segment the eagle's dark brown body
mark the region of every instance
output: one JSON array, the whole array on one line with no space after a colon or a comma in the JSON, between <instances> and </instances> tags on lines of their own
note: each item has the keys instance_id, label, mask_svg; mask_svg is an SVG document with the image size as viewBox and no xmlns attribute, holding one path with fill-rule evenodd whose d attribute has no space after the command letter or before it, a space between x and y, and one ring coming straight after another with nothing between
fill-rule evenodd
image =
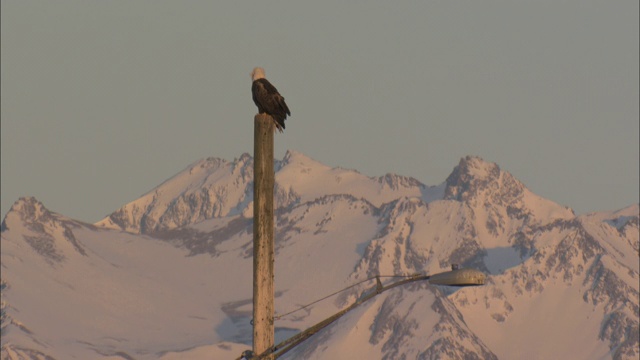
<instances>
[{"instance_id":1,"label":"eagle's dark brown body","mask_svg":"<svg viewBox=\"0 0 640 360\"><path fill-rule=\"evenodd\" d=\"M264 78L264 71L260 68L255 68L252 74L253 81L252 86L252 94L253 100L257 107L260 114L266 113L272 117L275 121L275 125L280 132L284 131L285 125L285 119L291 114L283 96L281 96L278 91L268 80Z\"/></svg>"}]
</instances>

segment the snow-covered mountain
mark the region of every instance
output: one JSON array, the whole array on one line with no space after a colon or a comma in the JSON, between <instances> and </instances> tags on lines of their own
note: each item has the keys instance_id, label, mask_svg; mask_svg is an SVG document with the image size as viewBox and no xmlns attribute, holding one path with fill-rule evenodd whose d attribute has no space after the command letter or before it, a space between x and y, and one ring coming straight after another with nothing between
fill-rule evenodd
<instances>
[{"instance_id":1,"label":"snow-covered mountain","mask_svg":"<svg viewBox=\"0 0 640 360\"><path fill-rule=\"evenodd\" d=\"M101 227L123 230L136 233L152 233L159 230L172 229L209 219L233 216L247 211L252 212L253 184L253 158L246 153L232 162L217 158L208 158L194 163L140 198L126 205L96 224ZM358 198L365 198L377 206L402 196L419 197L428 201L442 197L443 186L435 187L427 187L415 179L391 174L376 178L367 177L355 171L338 168L331 168L295 151L288 151L282 161L276 160L275 166L276 174L276 206L283 208L314 200L327 195L348 194Z\"/></svg>"},{"instance_id":2,"label":"snow-covered mountain","mask_svg":"<svg viewBox=\"0 0 640 360\"><path fill-rule=\"evenodd\" d=\"M489 275L485 287L453 288L417 283L398 287L374 297L283 356L288 359L556 359L637 359L639 355L639 208L637 204L621 210L576 216L572 210L535 195L509 173L477 157L464 157L442 185L427 187L415 179L391 174L374 178L346 169L329 167L291 150L276 165L276 315L283 314L377 274L386 282L396 281L385 276L444 272L454 263L482 270ZM233 161L211 158L199 161L92 226L49 211L36 198L19 198L2 222L2 359L234 359L251 346L252 268L252 158L245 154ZM287 338L345 308L376 286L373 280L276 320L276 341Z\"/></svg>"}]
</instances>

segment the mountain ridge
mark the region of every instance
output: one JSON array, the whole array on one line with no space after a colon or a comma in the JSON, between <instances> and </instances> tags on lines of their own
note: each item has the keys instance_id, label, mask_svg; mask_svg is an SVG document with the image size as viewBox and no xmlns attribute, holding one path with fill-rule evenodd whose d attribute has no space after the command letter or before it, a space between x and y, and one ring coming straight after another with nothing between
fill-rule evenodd
<instances>
[{"instance_id":1,"label":"mountain ridge","mask_svg":"<svg viewBox=\"0 0 640 360\"><path fill-rule=\"evenodd\" d=\"M252 204L253 188L253 159L249 154L245 153L232 162L217 158L210 158L199 160L134 201L130 202L95 224L97 226L122 230L135 233L149 233L159 230L175 228L207 219L231 215L248 211ZM283 207L303 201L309 201L325 194L328 189L328 194L352 194L358 198L364 191L378 193L369 200L377 204L392 200L396 191L404 191L408 195L422 197L429 200L441 197L441 186L428 187L414 178L388 174L378 177L368 177L356 171L339 168L331 168L314 160L299 152L288 150L282 160L276 160L274 166L276 173L275 202L276 208Z\"/></svg>"},{"instance_id":2,"label":"mountain ridge","mask_svg":"<svg viewBox=\"0 0 640 360\"><path fill-rule=\"evenodd\" d=\"M376 275L431 274L448 270L453 262L488 273L486 286L460 289L419 284L394 289L371 300L303 343L284 358L329 359L359 353L371 358L519 358L522 354L541 359L552 357L633 359L638 357L638 204L614 212L600 212L576 216L571 209L535 195L500 166L472 156L462 158L444 183L429 187L414 179L391 174L371 178L352 170L329 167L293 150L276 162L276 314L283 314L341 288ZM50 211L34 198L19 198L2 222L2 359L33 358L181 358L238 357L238 349L250 348L252 225L252 158L246 153L233 161L211 158L200 160L96 224L85 224ZM276 340L291 336L354 302L376 284L365 283L297 313L277 319ZM59 323L73 324L61 330Z\"/></svg>"}]
</instances>

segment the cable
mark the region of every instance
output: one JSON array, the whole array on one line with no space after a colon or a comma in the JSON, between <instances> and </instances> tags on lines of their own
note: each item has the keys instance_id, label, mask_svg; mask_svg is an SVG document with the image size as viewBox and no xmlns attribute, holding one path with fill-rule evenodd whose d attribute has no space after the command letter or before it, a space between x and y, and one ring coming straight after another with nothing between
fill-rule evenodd
<instances>
[{"instance_id":1,"label":"cable","mask_svg":"<svg viewBox=\"0 0 640 360\"><path fill-rule=\"evenodd\" d=\"M412 275L377 275L366 279L351 285L347 287L337 291L324 297L302 306L296 309L286 313L280 315L274 316L274 321L279 320L284 317L296 312L304 309L319 302L327 299L342 292L362 284L373 280L378 279L378 283L380 278L408 278L412 277L419 276L419 274L414 274ZM382 285L379 283L379 288Z\"/></svg>"},{"instance_id":2,"label":"cable","mask_svg":"<svg viewBox=\"0 0 640 360\"><path fill-rule=\"evenodd\" d=\"M354 308L386 290L415 281L423 280L427 280L432 276L418 273L410 275L379 275L368 278L324 297L285 314L274 316L274 320L279 319L339 293L359 285L368 281L377 280L376 289L358 298L354 303L330 317L278 344L272 346L260 354L255 354L249 351L245 351L242 356L235 360L244 360L243 356L250 355L249 359L254 360L263 359L271 355L275 359L281 356L306 339L332 323ZM381 277L388 278L405 278L405 279L383 286L380 280Z\"/></svg>"},{"instance_id":3,"label":"cable","mask_svg":"<svg viewBox=\"0 0 640 360\"><path fill-rule=\"evenodd\" d=\"M380 276L370 278L366 280L376 279L377 283L376 290L362 296L352 304L346 308L315 325L272 347L263 353L258 355L256 359L262 359L270 355L276 359L283 355L296 346L311 336L337 320L351 310L379 294L389 289L415 281L424 280L428 280L431 276L420 274L397 276L381 276L384 277L398 277L405 278L405 280L396 281L384 286L382 286L379 280Z\"/></svg>"}]
</instances>

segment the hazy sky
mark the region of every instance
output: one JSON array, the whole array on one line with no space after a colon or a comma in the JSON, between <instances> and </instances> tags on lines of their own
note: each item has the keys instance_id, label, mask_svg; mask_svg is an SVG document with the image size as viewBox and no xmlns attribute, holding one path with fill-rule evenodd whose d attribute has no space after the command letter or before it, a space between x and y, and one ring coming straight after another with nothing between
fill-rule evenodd
<instances>
[{"instance_id":1,"label":"hazy sky","mask_svg":"<svg viewBox=\"0 0 640 360\"><path fill-rule=\"evenodd\" d=\"M619 209L639 201L639 1L315 1L48 1L2 0L1 7L1 206L2 217L19 196L35 196L51 210L92 223L145 193L200 158L212 156L231 160L253 150L253 117L256 112L250 93L252 67L263 66L267 76L286 98L292 112L285 133L276 135L276 159L292 148L330 166L350 167L372 177L390 172L413 177L430 186L443 182L464 155L478 155L510 172L535 193L581 212Z\"/></svg>"}]
</instances>

